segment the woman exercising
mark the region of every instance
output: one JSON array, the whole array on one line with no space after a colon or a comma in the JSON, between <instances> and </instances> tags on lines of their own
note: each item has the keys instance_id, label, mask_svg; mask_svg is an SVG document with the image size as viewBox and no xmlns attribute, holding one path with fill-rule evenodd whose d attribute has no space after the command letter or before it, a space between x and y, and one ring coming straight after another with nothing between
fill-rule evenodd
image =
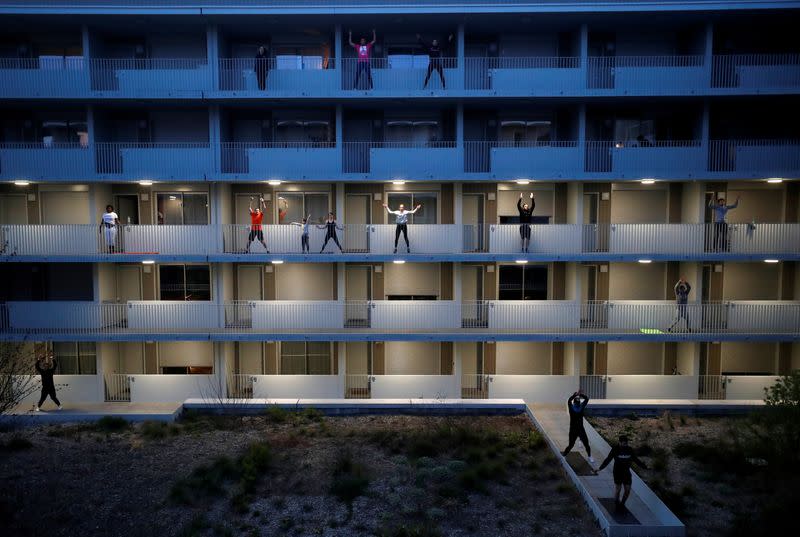
<instances>
[{"instance_id":1,"label":"woman exercising","mask_svg":"<svg viewBox=\"0 0 800 537\"><path fill-rule=\"evenodd\" d=\"M336 223L334 213L328 212L328 217L324 225L317 225L317 229L326 229L326 236L320 253L323 253L329 240L333 240L341 252L343 251L338 239L336 231L338 230L344 230L344 227L340 226Z\"/></svg>"},{"instance_id":2,"label":"woman exercising","mask_svg":"<svg viewBox=\"0 0 800 537\"><path fill-rule=\"evenodd\" d=\"M394 248L393 254L397 252L397 247L400 235L402 232L407 248L407 253L410 253L410 247L408 237L408 215L416 213L421 208L421 204L418 204L413 210L409 211L405 210L404 204L400 204L398 210L394 211L389 208L387 204L383 204L383 207L386 208L388 213L396 215L396 224Z\"/></svg>"},{"instance_id":3,"label":"woman exercising","mask_svg":"<svg viewBox=\"0 0 800 537\"><path fill-rule=\"evenodd\" d=\"M292 222L291 225L302 227L301 244L302 253L310 253L309 237L309 233L311 214L308 214L307 217L303 218L301 222Z\"/></svg>"}]
</instances>

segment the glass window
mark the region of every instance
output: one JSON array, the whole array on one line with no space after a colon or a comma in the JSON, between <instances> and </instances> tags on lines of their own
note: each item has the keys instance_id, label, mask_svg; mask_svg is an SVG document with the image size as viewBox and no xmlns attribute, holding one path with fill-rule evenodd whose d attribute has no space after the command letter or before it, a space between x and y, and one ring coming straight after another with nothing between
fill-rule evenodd
<instances>
[{"instance_id":1,"label":"glass window","mask_svg":"<svg viewBox=\"0 0 800 537\"><path fill-rule=\"evenodd\" d=\"M92 375L96 374L96 348L94 342L53 342L52 347L54 355L58 362L56 374L65 375Z\"/></svg>"},{"instance_id":2,"label":"glass window","mask_svg":"<svg viewBox=\"0 0 800 537\"><path fill-rule=\"evenodd\" d=\"M329 342L281 342L281 374L310 375L327 375L332 374L331 359L331 347Z\"/></svg>"},{"instance_id":3,"label":"glass window","mask_svg":"<svg viewBox=\"0 0 800 537\"><path fill-rule=\"evenodd\" d=\"M321 222L326 219L329 211L329 194L325 193L312 193L284 192L278 194L278 224L290 224L293 222L300 222L305 215L312 214L312 222Z\"/></svg>"},{"instance_id":4,"label":"glass window","mask_svg":"<svg viewBox=\"0 0 800 537\"><path fill-rule=\"evenodd\" d=\"M512 265L501 265L499 268L499 300L547 300L547 266L541 265L522 266Z\"/></svg>"},{"instance_id":5,"label":"glass window","mask_svg":"<svg viewBox=\"0 0 800 537\"><path fill-rule=\"evenodd\" d=\"M511 142L521 144L529 144L545 142L549 142L551 138L551 121L541 121L509 120L500 122L499 140L503 142Z\"/></svg>"},{"instance_id":6,"label":"glass window","mask_svg":"<svg viewBox=\"0 0 800 537\"><path fill-rule=\"evenodd\" d=\"M626 119L619 119L615 121L614 134L614 140L621 142L640 142L652 144L655 140L655 122L652 120Z\"/></svg>"},{"instance_id":7,"label":"glass window","mask_svg":"<svg viewBox=\"0 0 800 537\"><path fill-rule=\"evenodd\" d=\"M419 144L424 144L440 140L440 125L438 121L434 120L423 120L419 121L403 120L390 120L386 122L385 136L386 142L401 142Z\"/></svg>"},{"instance_id":8,"label":"glass window","mask_svg":"<svg viewBox=\"0 0 800 537\"><path fill-rule=\"evenodd\" d=\"M388 204L390 209L397 210L400 204L403 204L407 210L412 210L416 205L421 204L422 206L417 212L409 217L409 223L414 224L437 224L437 194L433 192L428 193L388 193ZM389 223L394 223L390 214Z\"/></svg>"},{"instance_id":9,"label":"glass window","mask_svg":"<svg viewBox=\"0 0 800 537\"><path fill-rule=\"evenodd\" d=\"M208 225L208 196L204 193L157 193L157 221L158 225Z\"/></svg>"},{"instance_id":10,"label":"glass window","mask_svg":"<svg viewBox=\"0 0 800 537\"><path fill-rule=\"evenodd\" d=\"M310 121L294 120L280 120L276 122L275 133L275 141L278 143L289 143L294 142L317 143L321 144L333 141L333 130L330 122L325 120L314 120Z\"/></svg>"},{"instance_id":11,"label":"glass window","mask_svg":"<svg viewBox=\"0 0 800 537\"><path fill-rule=\"evenodd\" d=\"M210 284L210 270L208 265L159 265L159 287L161 300L194 301L211 301Z\"/></svg>"}]
</instances>

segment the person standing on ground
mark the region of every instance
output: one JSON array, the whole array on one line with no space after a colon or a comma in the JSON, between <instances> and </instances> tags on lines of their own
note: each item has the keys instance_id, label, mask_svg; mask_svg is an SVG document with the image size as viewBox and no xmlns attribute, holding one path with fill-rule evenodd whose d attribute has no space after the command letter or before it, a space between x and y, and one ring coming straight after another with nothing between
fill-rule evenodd
<instances>
[{"instance_id":1,"label":"person standing on ground","mask_svg":"<svg viewBox=\"0 0 800 537\"><path fill-rule=\"evenodd\" d=\"M326 236L320 253L323 253L329 240L333 240L341 253L343 250L338 240L337 233L336 234L337 229L344 230L344 227L338 225L336 222L334 213L330 212L329 211L327 221L322 225L315 226L320 229L326 229Z\"/></svg>"},{"instance_id":2,"label":"person standing on ground","mask_svg":"<svg viewBox=\"0 0 800 537\"><path fill-rule=\"evenodd\" d=\"M531 230L532 214L535 207L535 202L533 193L530 193L530 206L526 203L522 204L523 194L521 191L517 206L519 213L520 225L519 229L520 233L522 246L521 251L527 254L530 242Z\"/></svg>"},{"instance_id":3,"label":"person standing on ground","mask_svg":"<svg viewBox=\"0 0 800 537\"><path fill-rule=\"evenodd\" d=\"M631 467L631 463L635 463L642 468L648 468L635 454L634 451L628 444L628 437L622 434L619 438L619 444L613 447L607 457L603 462L595 473L602 471L613 459L614 463L613 470L613 475L615 486L615 507L619 512L623 509L629 496L632 482ZM624 487L624 494L620 500L620 489Z\"/></svg>"},{"instance_id":4,"label":"person standing on ground","mask_svg":"<svg viewBox=\"0 0 800 537\"><path fill-rule=\"evenodd\" d=\"M117 251L116 244L118 228L120 224L119 218L112 205L106 205L106 211L102 216L100 226L100 231L104 236L106 247L108 253L114 253Z\"/></svg>"},{"instance_id":5,"label":"person standing on ground","mask_svg":"<svg viewBox=\"0 0 800 537\"><path fill-rule=\"evenodd\" d=\"M245 253L249 253L251 244L256 237L266 250L266 253L270 253L264 240L263 230L262 225L264 213L266 206L264 199L260 196L258 205L254 210L252 206L253 197L250 198L249 212L251 219L251 225L246 249Z\"/></svg>"},{"instance_id":6,"label":"person standing on ground","mask_svg":"<svg viewBox=\"0 0 800 537\"><path fill-rule=\"evenodd\" d=\"M270 57L265 46L262 45L258 47L255 59L255 69L259 90L264 91L266 88L267 75L268 75Z\"/></svg>"},{"instance_id":7,"label":"person standing on ground","mask_svg":"<svg viewBox=\"0 0 800 537\"><path fill-rule=\"evenodd\" d=\"M433 71L436 70L439 74L442 86L442 89L446 89L445 77L443 71L443 47L440 46L438 40L434 39L431 43L426 43L422 38L420 34L415 35L419 43L426 51L429 57L429 62L423 88L426 89L430 78ZM450 34L448 38L448 48L454 37L453 34Z\"/></svg>"},{"instance_id":8,"label":"person standing on ground","mask_svg":"<svg viewBox=\"0 0 800 537\"><path fill-rule=\"evenodd\" d=\"M691 286L682 275L674 287L674 291L676 299L676 318L667 330L669 333L674 329L681 319L685 320L687 331L691 332L690 324L687 311L688 305L688 296L691 290Z\"/></svg>"},{"instance_id":9,"label":"person standing on ground","mask_svg":"<svg viewBox=\"0 0 800 537\"><path fill-rule=\"evenodd\" d=\"M402 232L407 248L407 253L410 253L410 248L407 231L408 215L416 213L421 208L421 204L418 204L413 210L409 211L405 210L404 204L400 204L398 210L394 211L389 208L387 204L383 204L383 207L386 208L388 213L396 215L396 226L394 248L393 254L397 252L397 247L400 235Z\"/></svg>"},{"instance_id":10,"label":"person standing on ground","mask_svg":"<svg viewBox=\"0 0 800 537\"><path fill-rule=\"evenodd\" d=\"M303 217L302 222L292 222L291 225L302 227L301 244L302 253L310 253L309 237L309 233L311 214L309 214L304 218Z\"/></svg>"},{"instance_id":11,"label":"person standing on ground","mask_svg":"<svg viewBox=\"0 0 800 537\"><path fill-rule=\"evenodd\" d=\"M583 422L585 409L589 401L589 397L580 390L573 393L568 400L567 403L570 421L569 434L569 443L565 450L560 453L565 457L570 452L579 437L587 453L587 457L590 463L595 463L591 455L591 450Z\"/></svg>"},{"instance_id":12,"label":"person standing on ground","mask_svg":"<svg viewBox=\"0 0 800 537\"><path fill-rule=\"evenodd\" d=\"M708 206L713 212L714 234L713 246L715 251L728 251L727 239L728 225L726 221L726 215L729 210L737 208L741 197L737 196L736 202L731 205L726 205L724 198L719 198L716 205L710 200Z\"/></svg>"},{"instance_id":13,"label":"person standing on ground","mask_svg":"<svg viewBox=\"0 0 800 537\"><path fill-rule=\"evenodd\" d=\"M34 367L41 377L41 396L35 408L39 412L48 395L61 411L62 405L57 397L54 382L54 375L57 365L57 361L51 351L38 358Z\"/></svg>"},{"instance_id":14,"label":"person standing on ground","mask_svg":"<svg viewBox=\"0 0 800 537\"><path fill-rule=\"evenodd\" d=\"M376 32L373 28L372 33L373 37L371 42L367 43L365 38L361 37L358 45L352 42L352 31L348 31L349 37L349 45L355 49L357 54L357 64L354 85L354 89L358 89L359 79L363 71L366 75L368 80L370 90L373 90L373 82L371 74L371 52L376 40Z\"/></svg>"}]
</instances>

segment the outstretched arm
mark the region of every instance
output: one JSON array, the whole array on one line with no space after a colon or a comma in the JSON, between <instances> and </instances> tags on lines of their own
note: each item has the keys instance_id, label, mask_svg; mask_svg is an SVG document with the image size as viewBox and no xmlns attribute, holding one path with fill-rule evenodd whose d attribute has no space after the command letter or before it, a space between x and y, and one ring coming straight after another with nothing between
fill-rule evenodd
<instances>
[{"instance_id":1,"label":"outstretched arm","mask_svg":"<svg viewBox=\"0 0 800 537\"><path fill-rule=\"evenodd\" d=\"M387 204L383 204L383 206L387 211L387 213L392 214L399 214L399 212L398 211L394 211L389 208Z\"/></svg>"},{"instance_id":2,"label":"outstretched arm","mask_svg":"<svg viewBox=\"0 0 800 537\"><path fill-rule=\"evenodd\" d=\"M636 464L642 468L646 469L648 468L646 464L634 454L632 454L631 459L632 462Z\"/></svg>"},{"instance_id":3,"label":"outstretched arm","mask_svg":"<svg viewBox=\"0 0 800 537\"><path fill-rule=\"evenodd\" d=\"M348 31L348 38L349 44L351 47L355 47L355 45L352 40L352 31Z\"/></svg>"},{"instance_id":4,"label":"outstretched arm","mask_svg":"<svg viewBox=\"0 0 800 537\"><path fill-rule=\"evenodd\" d=\"M736 202L734 204L730 205L727 206L728 209L733 209L737 208L740 200L740 197L737 196Z\"/></svg>"},{"instance_id":5,"label":"outstretched arm","mask_svg":"<svg viewBox=\"0 0 800 537\"><path fill-rule=\"evenodd\" d=\"M413 214L417 212L421 207L421 204L418 204L413 210L409 211L408 212L408 213Z\"/></svg>"},{"instance_id":6,"label":"outstretched arm","mask_svg":"<svg viewBox=\"0 0 800 537\"><path fill-rule=\"evenodd\" d=\"M262 209L262 210L266 210L266 205L265 201L263 197L260 197L260 205Z\"/></svg>"},{"instance_id":7,"label":"outstretched arm","mask_svg":"<svg viewBox=\"0 0 800 537\"><path fill-rule=\"evenodd\" d=\"M606 458L602 463L598 469L598 472L603 470L614 458L616 456L617 448L613 447Z\"/></svg>"},{"instance_id":8,"label":"outstretched arm","mask_svg":"<svg viewBox=\"0 0 800 537\"><path fill-rule=\"evenodd\" d=\"M374 28L372 31L373 37L371 43L370 41L370 45L374 45L375 44L377 39L376 38L376 31Z\"/></svg>"}]
</instances>

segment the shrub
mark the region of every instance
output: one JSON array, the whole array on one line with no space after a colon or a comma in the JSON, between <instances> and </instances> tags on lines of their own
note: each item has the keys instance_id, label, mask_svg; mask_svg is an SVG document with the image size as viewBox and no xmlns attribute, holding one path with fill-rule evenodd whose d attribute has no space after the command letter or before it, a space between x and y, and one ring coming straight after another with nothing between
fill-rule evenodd
<instances>
[{"instance_id":1,"label":"shrub","mask_svg":"<svg viewBox=\"0 0 800 537\"><path fill-rule=\"evenodd\" d=\"M266 408L265 413L268 421L275 423L281 423L286 422L289 416L288 412L284 409L277 405L270 405Z\"/></svg>"},{"instance_id":2,"label":"shrub","mask_svg":"<svg viewBox=\"0 0 800 537\"><path fill-rule=\"evenodd\" d=\"M108 433L115 432L119 432L128 429L129 425L129 422L123 418L116 416L104 416L95 423L95 430Z\"/></svg>"},{"instance_id":3,"label":"shrub","mask_svg":"<svg viewBox=\"0 0 800 537\"><path fill-rule=\"evenodd\" d=\"M352 510L352 502L358 497L364 494L369 485L369 480L366 467L358 462L354 461L351 453L346 452L339 455L334 465L332 482L330 488L330 493L348 505L348 511Z\"/></svg>"},{"instance_id":4,"label":"shrub","mask_svg":"<svg viewBox=\"0 0 800 537\"><path fill-rule=\"evenodd\" d=\"M11 436L8 441L1 445L3 450L8 451L20 451L28 449L33 447L33 443L29 440L19 435L15 435Z\"/></svg>"},{"instance_id":5,"label":"shrub","mask_svg":"<svg viewBox=\"0 0 800 537\"><path fill-rule=\"evenodd\" d=\"M319 410L312 407L308 407L302 411L301 416L308 421L314 421L318 422L323 420L324 414Z\"/></svg>"},{"instance_id":6,"label":"shrub","mask_svg":"<svg viewBox=\"0 0 800 537\"><path fill-rule=\"evenodd\" d=\"M140 434L145 438L151 440L160 440L172 434L176 434L180 431L175 427L163 422L153 421L143 421L140 431Z\"/></svg>"}]
</instances>

